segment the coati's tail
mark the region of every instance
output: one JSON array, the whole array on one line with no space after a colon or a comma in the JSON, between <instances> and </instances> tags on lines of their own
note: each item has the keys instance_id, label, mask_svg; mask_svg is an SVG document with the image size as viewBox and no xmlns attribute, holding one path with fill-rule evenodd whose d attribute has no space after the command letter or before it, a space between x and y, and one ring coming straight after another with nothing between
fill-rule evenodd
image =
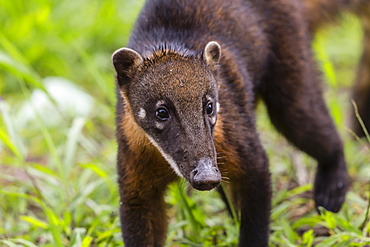
<instances>
[{"instance_id":1,"label":"coati's tail","mask_svg":"<svg viewBox=\"0 0 370 247\"><path fill-rule=\"evenodd\" d=\"M335 22L342 12L352 13L358 17L363 27L364 32L363 41L363 53L358 67L357 80L354 86L352 97L356 103L361 117L365 124L366 129L370 132L370 0L303 0L306 10L306 17L308 21L309 27L312 33L316 32L321 27L326 24ZM362 137L364 136L364 132L354 114L352 114L352 128L358 136Z\"/></svg>"}]
</instances>

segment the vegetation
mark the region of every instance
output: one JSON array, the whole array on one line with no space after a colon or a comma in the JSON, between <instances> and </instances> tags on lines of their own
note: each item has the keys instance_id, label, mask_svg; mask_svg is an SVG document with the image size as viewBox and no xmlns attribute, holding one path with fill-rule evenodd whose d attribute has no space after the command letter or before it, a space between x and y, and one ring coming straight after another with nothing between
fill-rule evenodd
<instances>
[{"instance_id":1,"label":"vegetation","mask_svg":"<svg viewBox=\"0 0 370 247\"><path fill-rule=\"evenodd\" d=\"M0 246L74 246L122 246L118 212L119 201L115 173L114 106L115 100L113 70L110 57L114 50L125 45L142 1L117 0L95 1L82 0L74 1L41 0L36 1L0 1L0 238ZM361 49L361 35L360 26L353 17L346 17L340 28L328 28L319 35L315 43L315 49L324 71L328 104L344 140L350 175L353 181L346 203L339 214L333 214L322 209L320 216L315 210L311 196L312 182L315 170L315 161L294 149L272 129L262 106L258 109L258 122L262 141L269 154L274 190L270 246L363 246L370 245L369 199L370 195L370 154L368 140L353 140L347 122L350 107L350 90L354 77L355 65ZM168 238L168 246L235 246L238 238L238 221L228 216L224 205L216 192L187 191L187 184L182 182L171 186L167 197L170 219Z\"/></svg>"}]
</instances>

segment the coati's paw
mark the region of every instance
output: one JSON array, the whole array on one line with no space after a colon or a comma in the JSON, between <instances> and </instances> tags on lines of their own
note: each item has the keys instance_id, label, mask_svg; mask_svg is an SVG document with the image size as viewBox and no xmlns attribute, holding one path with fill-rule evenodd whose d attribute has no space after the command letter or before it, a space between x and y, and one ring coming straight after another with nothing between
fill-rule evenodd
<instances>
[{"instance_id":1,"label":"coati's paw","mask_svg":"<svg viewBox=\"0 0 370 247\"><path fill-rule=\"evenodd\" d=\"M321 206L330 211L335 212L339 211L345 199L346 192L348 191L349 185L349 180L345 166L340 168L330 169L318 169L316 176L314 188L314 199L317 207Z\"/></svg>"}]
</instances>

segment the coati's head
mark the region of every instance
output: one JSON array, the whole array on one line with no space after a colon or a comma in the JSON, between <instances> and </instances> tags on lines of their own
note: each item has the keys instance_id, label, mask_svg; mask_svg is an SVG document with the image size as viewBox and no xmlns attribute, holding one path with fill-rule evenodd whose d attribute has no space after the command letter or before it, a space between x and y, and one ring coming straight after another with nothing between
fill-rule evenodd
<instances>
[{"instance_id":1,"label":"coati's head","mask_svg":"<svg viewBox=\"0 0 370 247\"><path fill-rule=\"evenodd\" d=\"M144 58L134 50L127 48L121 48L114 53L112 58L117 74L117 81L121 94L130 110L136 122L145 133L147 137L167 161L178 175L186 179L197 190L210 190L221 183L221 175L217 166L216 153L213 137L213 132L217 119L218 108L217 73L217 66L221 52L219 44L215 42L211 42L206 45L201 56L188 56L169 51L156 53L148 58Z\"/></svg>"}]
</instances>

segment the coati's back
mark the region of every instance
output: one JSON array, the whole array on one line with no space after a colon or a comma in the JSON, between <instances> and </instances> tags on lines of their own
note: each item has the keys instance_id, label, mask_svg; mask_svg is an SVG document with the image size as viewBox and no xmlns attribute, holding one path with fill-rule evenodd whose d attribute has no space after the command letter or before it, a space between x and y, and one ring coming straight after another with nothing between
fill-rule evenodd
<instances>
[{"instance_id":1,"label":"coati's back","mask_svg":"<svg viewBox=\"0 0 370 247\"><path fill-rule=\"evenodd\" d=\"M152 0L146 2L134 28L129 42L128 47L137 51L145 57L150 57L152 52L158 50L174 50L185 55L191 55L195 56L200 54L205 46L210 41L217 41L223 47L234 49L230 51L226 50L222 51L226 58L231 52L241 64L241 65L249 69L249 73L258 75L267 55L266 48L268 42L264 33L264 26L252 25L254 23L262 23L259 6L253 3L255 1L226 0L203 1L193 0Z\"/></svg>"}]
</instances>

